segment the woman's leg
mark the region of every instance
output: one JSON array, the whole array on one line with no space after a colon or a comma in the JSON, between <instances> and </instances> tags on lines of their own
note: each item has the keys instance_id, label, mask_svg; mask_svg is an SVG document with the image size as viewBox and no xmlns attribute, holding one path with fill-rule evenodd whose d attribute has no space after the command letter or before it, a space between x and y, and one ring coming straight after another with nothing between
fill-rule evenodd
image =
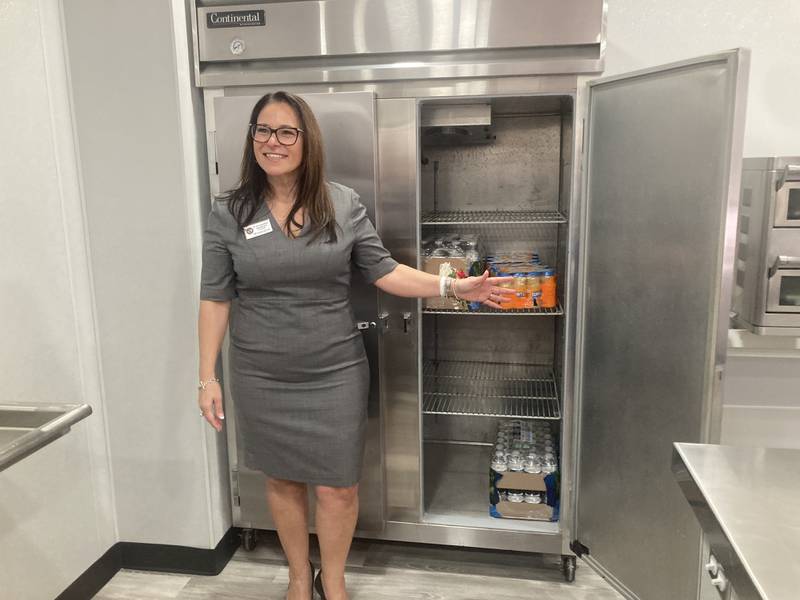
<instances>
[{"instance_id":1,"label":"woman's leg","mask_svg":"<svg viewBox=\"0 0 800 600\"><path fill-rule=\"evenodd\" d=\"M316 513L315 520L322 561L322 576L327 600L347 600L344 575L345 564L352 540L358 514L358 484L354 486L342 488L323 486L315 486L316 502Z\"/></svg>"},{"instance_id":2,"label":"woman's leg","mask_svg":"<svg viewBox=\"0 0 800 600\"><path fill-rule=\"evenodd\" d=\"M309 600L311 584L309 561L308 507L307 484L291 481L267 478L267 498L272 517L277 529L280 541L289 563L289 585L288 600Z\"/></svg>"}]
</instances>

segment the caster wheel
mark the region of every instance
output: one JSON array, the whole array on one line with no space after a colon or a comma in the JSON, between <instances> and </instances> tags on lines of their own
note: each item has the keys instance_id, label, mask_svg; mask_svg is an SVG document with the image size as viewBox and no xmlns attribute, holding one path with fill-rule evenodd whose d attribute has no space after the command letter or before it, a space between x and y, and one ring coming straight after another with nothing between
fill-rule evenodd
<instances>
[{"instance_id":1,"label":"caster wheel","mask_svg":"<svg viewBox=\"0 0 800 600\"><path fill-rule=\"evenodd\" d=\"M562 556L562 569L565 581L570 583L574 582L575 578L576 568L576 556Z\"/></svg>"},{"instance_id":2,"label":"caster wheel","mask_svg":"<svg viewBox=\"0 0 800 600\"><path fill-rule=\"evenodd\" d=\"M242 544L243 548L247 551L253 551L257 544L256 531L253 529L244 529L241 534Z\"/></svg>"}]
</instances>

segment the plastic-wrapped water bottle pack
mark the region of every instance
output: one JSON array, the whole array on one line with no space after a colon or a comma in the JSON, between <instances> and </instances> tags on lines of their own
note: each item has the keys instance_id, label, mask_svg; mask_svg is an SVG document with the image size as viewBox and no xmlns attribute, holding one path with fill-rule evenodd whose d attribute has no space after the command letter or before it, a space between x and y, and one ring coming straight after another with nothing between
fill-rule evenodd
<instances>
[{"instance_id":1,"label":"plastic-wrapped water bottle pack","mask_svg":"<svg viewBox=\"0 0 800 600\"><path fill-rule=\"evenodd\" d=\"M491 466L494 471L500 472L513 471L520 472L549 474L558 470L558 466L556 449L557 443L549 423L540 421L518 420L501 420L498 429Z\"/></svg>"}]
</instances>

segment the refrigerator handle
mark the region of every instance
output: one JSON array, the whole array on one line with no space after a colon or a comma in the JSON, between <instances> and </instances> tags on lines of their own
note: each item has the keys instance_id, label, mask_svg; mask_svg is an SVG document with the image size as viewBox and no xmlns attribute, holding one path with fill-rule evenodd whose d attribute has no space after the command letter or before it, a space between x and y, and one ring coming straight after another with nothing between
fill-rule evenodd
<instances>
[{"instance_id":1,"label":"refrigerator handle","mask_svg":"<svg viewBox=\"0 0 800 600\"><path fill-rule=\"evenodd\" d=\"M784 170L781 173L776 183L776 191L780 191L780 190L785 184L788 180L792 180L800 176L800 165L790 164L785 166Z\"/></svg>"},{"instance_id":2,"label":"refrigerator handle","mask_svg":"<svg viewBox=\"0 0 800 600\"><path fill-rule=\"evenodd\" d=\"M786 256L777 256L775 261L769 270L768 275L770 279L781 269L787 268L796 269L800 268L800 257Z\"/></svg>"},{"instance_id":3,"label":"refrigerator handle","mask_svg":"<svg viewBox=\"0 0 800 600\"><path fill-rule=\"evenodd\" d=\"M403 315L403 328L404 334L408 334L409 332L409 326L411 322L412 317L412 313L410 312L404 312Z\"/></svg>"}]
</instances>

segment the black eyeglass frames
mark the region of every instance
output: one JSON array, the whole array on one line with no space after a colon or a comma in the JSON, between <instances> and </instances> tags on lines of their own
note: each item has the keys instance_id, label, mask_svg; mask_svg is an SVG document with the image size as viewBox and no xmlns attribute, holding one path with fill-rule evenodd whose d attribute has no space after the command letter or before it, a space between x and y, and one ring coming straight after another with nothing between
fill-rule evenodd
<instances>
[{"instance_id":1,"label":"black eyeglass frames","mask_svg":"<svg viewBox=\"0 0 800 600\"><path fill-rule=\"evenodd\" d=\"M302 129L291 127L282 127L274 129L266 125L255 123L250 124L250 136L254 141L262 143L268 142L274 132L277 142L284 146L290 146L296 143L300 133L304 133Z\"/></svg>"}]
</instances>

